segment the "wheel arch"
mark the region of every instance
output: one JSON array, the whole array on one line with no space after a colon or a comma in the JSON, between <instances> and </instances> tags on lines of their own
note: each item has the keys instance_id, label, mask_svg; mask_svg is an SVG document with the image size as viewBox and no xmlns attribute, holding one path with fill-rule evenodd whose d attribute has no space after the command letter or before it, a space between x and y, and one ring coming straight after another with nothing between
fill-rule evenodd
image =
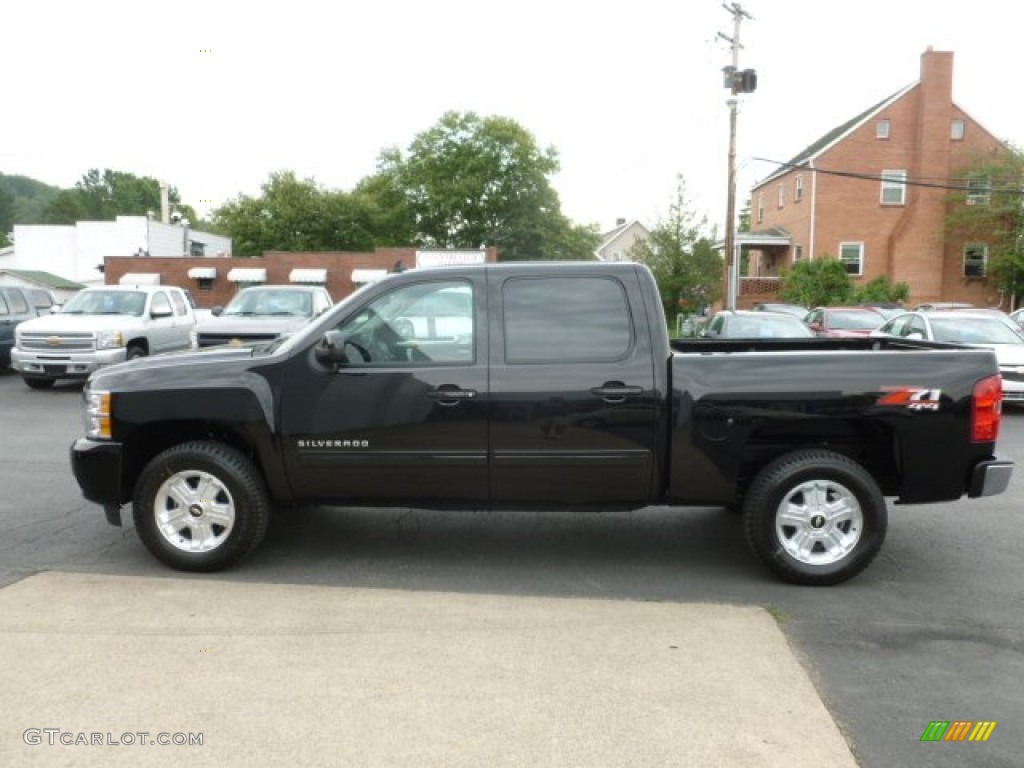
<instances>
[{"instance_id":1,"label":"wheel arch","mask_svg":"<svg viewBox=\"0 0 1024 768\"><path fill-rule=\"evenodd\" d=\"M251 424L238 424L206 420L182 420L163 421L151 426L143 425L135 429L125 440L121 495L126 501L133 497L136 484L146 465L162 452L177 445L194 441L210 441L224 444L236 449L251 461L264 480L272 498L276 501L286 501L290 499L290 490L280 469L280 463L275 460L271 445L272 438L268 430L260 430Z\"/></svg>"},{"instance_id":2,"label":"wheel arch","mask_svg":"<svg viewBox=\"0 0 1024 768\"><path fill-rule=\"evenodd\" d=\"M751 432L744 444L738 466L735 486L738 498L744 497L754 479L762 469L783 456L797 451L814 449L830 451L854 461L872 476L884 496L897 496L901 488L900 447L898 434L890 425L870 420L838 420L797 422L782 425L770 424Z\"/></svg>"}]
</instances>

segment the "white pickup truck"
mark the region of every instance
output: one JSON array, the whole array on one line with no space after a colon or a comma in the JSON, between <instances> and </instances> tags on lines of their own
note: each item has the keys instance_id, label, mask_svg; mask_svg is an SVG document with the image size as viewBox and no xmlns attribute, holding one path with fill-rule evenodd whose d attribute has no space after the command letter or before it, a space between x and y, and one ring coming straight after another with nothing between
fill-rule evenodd
<instances>
[{"instance_id":1,"label":"white pickup truck","mask_svg":"<svg viewBox=\"0 0 1024 768\"><path fill-rule=\"evenodd\" d=\"M106 286L83 289L64 305L62 311L23 322L16 329L15 345L11 352L11 364L31 389L47 389L58 379L85 379L92 372L104 366L147 355L190 348L190 335L196 323L195 313L185 290L174 286L141 286Z\"/></svg>"}]
</instances>

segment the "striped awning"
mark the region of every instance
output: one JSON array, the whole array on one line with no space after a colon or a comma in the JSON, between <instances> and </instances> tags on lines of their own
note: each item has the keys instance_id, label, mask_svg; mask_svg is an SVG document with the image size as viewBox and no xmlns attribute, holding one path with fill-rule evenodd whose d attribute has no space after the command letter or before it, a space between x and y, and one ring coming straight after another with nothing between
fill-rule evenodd
<instances>
[{"instance_id":1,"label":"striped awning","mask_svg":"<svg viewBox=\"0 0 1024 768\"><path fill-rule=\"evenodd\" d=\"M327 270L324 268L295 268L290 271L288 280L292 283L325 285L327 281Z\"/></svg>"},{"instance_id":2,"label":"striped awning","mask_svg":"<svg viewBox=\"0 0 1024 768\"><path fill-rule=\"evenodd\" d=\"M266 268L233 268L228 272L227 279L232 282L255 283L266 283Z\"/></svg>"},{"instance_id":3,"label":"striped awning","mask_svg":"<svg viewBox=\"0 0 1024 768\"><path fill-rule=\"evenodd\" d=\"M364 284L377 282L383 279L388 275L387 270L381 269L352 269L351 280L354 284Z\"/></svg>"}]
</instances>

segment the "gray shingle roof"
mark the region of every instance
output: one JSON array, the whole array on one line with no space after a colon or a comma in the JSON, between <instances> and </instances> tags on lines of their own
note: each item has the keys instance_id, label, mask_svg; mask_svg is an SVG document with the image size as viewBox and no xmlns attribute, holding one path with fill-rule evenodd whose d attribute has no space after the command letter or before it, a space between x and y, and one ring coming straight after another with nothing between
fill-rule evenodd
<instances>
[{"instance_id":1,"label":"gray shingle roof","mask_svg":"<svg viewBox=\"0 0 1024 768\"><path fill-rule=\"evenodd\" d=\"M12 275L21 279L41 284L53 289L76 290L84 288L84 285L61 277L48 272L36 270L27 270L3 268L0 272Z\"/></svg>"}]
</instances>

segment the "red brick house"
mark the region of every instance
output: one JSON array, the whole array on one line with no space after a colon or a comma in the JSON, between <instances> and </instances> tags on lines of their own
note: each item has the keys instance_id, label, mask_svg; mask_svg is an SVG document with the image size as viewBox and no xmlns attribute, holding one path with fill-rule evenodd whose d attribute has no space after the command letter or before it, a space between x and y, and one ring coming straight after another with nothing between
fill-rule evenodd
<instances>
[{"instance_id":1,"label":"red brick house","mask_svg":"<svg viewBox=\"0 0 1024 768\"><path fill-rule=\"evenodd\" d=\"M240 288L254 284L273 284L308 283L325 285L335 302L346 297L362 284L379 279L390 271L454 264L497 261L497 248L475 251L428 250L406 247L402 248L378 248L372 252L268 252L258 258L172 257L105 257L104 262L104 282L108 284L131 283L156 283L188 288L201 308L226 305Z\"/></svg>"},{"instance_id":2,"label":"red brick house","mask_svg":"<svg viewBox=\"0 0 1024 768\"><path fill-rule=\"evenodd\" d=\"M979 306L997 305L1001 300L995 285L986 278L988 251L986 243L964 241L946 233L945 219L950 206L965 204L950 201L951 186L964 185L966 170L981 157L1005 151L1007 147L958 106L952 99L953 52L926 50L921 57L920 80L904 88L826 134L752 189L750 232L738 234L738 247L748 255L746 273L740 276L737 306L746 306L776 295L779 272L799 259L839 258L857 285L881 275L909 285L912 303L940 300L969 302Z\"/></svg>"}]
</instances>

